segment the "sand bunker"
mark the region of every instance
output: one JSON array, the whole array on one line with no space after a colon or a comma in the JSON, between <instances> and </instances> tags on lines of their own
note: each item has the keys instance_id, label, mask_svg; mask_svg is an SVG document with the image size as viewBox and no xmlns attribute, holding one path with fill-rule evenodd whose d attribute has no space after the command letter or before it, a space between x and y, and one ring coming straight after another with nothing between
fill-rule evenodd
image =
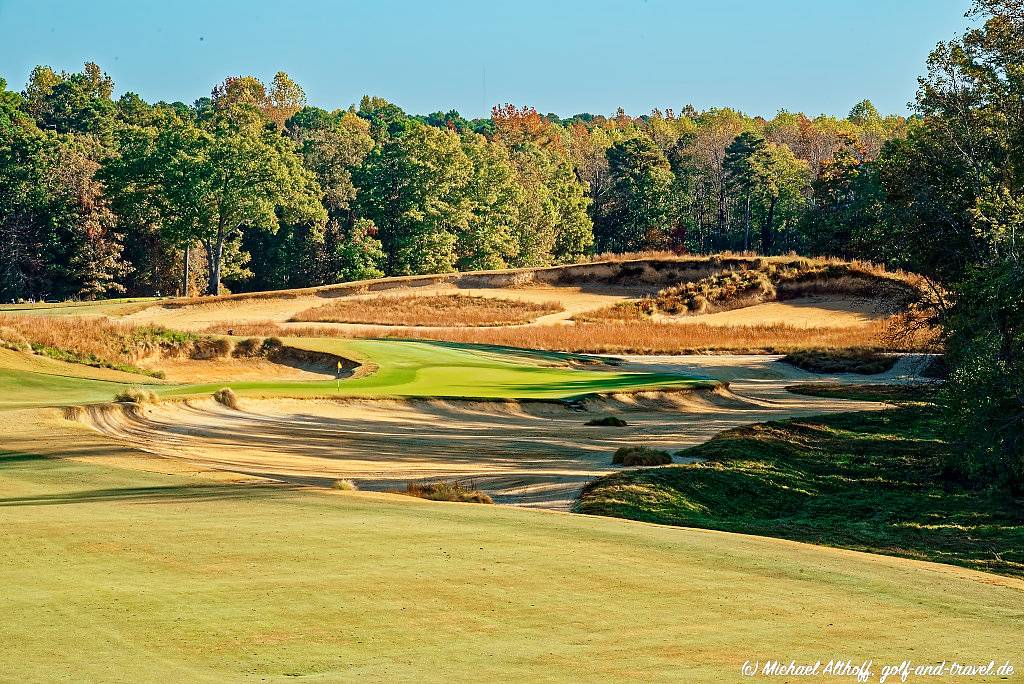
<instances>
[{"instance_id":1,"label":"sand bunker","mask_svg":"<svg viewBox=\"0 0 1024 684\"><path fill-rule=\"evenodd\" d=\"M798 396L783 390L791 382L823 379L763 356L727 357L658 357L629 359L630 366L712 375L732 380L732 391L645 393L596 399L579 406L545 402L480 402L441 400L343 400L339 401L245 400L239 412L207 400L166 404L126 410L121 407L92 407L77 413L78 418L100 432L165 458L188 461L196 467L295 483L328 486L334 479L352 479L364 490L398 489L408 482L457 479L491 494L497 502L565 510L586 482L618 469L609 463L616 447L636 443L673 451L705 441L725 429L754 422L840 411L879 408L880 404ZM585 427L586 420L611 413L630 423L624 428ZM904 364L887 377L907 370Z\"/></svg>"},{"instance_id":2,"label":"sand bunker","mask_svg":"<svg viewBox=\"0 0 1024 684\"><path fill-rule=\"evenodd\" d=\"M717 326L786 324L795 327L849 327L862 326L891 316L893 312L881 302L864 298L836 296L813 296L784 301L767 302L747 307L707 314L684 316L659 316L659 320L688 324L699 323Z\"/></svg>"}]
</instances>

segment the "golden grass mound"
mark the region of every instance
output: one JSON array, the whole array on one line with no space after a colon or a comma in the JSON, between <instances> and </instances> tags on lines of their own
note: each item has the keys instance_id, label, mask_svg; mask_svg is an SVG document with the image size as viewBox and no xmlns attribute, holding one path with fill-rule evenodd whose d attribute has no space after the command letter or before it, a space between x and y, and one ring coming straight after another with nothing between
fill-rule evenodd
<instances>
[{"instance_id":1,"label":"golden grass mound","mask_svg":"<svg viewBox=\"0 0 1024 684\"><path fill-rule=\"evenodd\" d=\"M560 312L563 308L555 302L542 303L464 295L408 295L373 299L344 299L300 312L291 319L297 322L349 323L406 326L472 327L477 326L496 326L527 323L542 315Z\"/></svg>"},{"instance_id":2,"label":"golden grass mound","mask_svg":"<svg viewBox=\"0 0 1024 684\"><path fill-rule=\"evenodd\" d=\"M784 353L806 349L876 348L894 352L927 350L937 340L937 331L920 327L908 332L897 330L897 319L882 319L857 327L842 326L800 327L779 323L756 325L711 325L703 323L680 324L650 320L589 322L570 325L542 325L512 328L492 327L449 327L426 330L406 329L392 333L348 331L312 326L283 327L271 321L232 326L236 334L305 337L366 337L419 339L581 353L676 354L715 352L744 353ZM222 332L226 326L210 326L207 332Z\"/></svg>"},{"instance_id":3,"label":"golden grass mound","mask_svg":"<svg viewBox=\"0 0 1024 684\"><path fill-rule=\"evenodd\" d=\"M148 403L159 403L159 399L155 393L151 391L135 387L131 387L116 394L114 398L115 401L121 403L141 404Z\"/></svg>"},{"instance_id":4,"label":"golden grass mound","mask_svg":"<svg viewBox=\"0 0 1024 684\"><path fill-rule=\"evenodd\" d=\"M435 501L444 501L474 503L493 504L492 498L484 492L466 487L458 482L435 482L433 483L409 483L404 490L397 490L397 493Z\"/></svg>"},{"instance_id":5,"label":"golden grass mound","mask_svg":"<svg viewBox=\"0 0 1024 684\"><path fill-rule=\"evenodd\" d=\"M0 348L3 348L15 351L24 352L28 352L32 350L31 345L25 337L18 331L12 328L4 326L0 326Z\"/></svg>"},{"instance_id":6,"label":"golden grass mound","mask_svg":"<svg viewBox=\"0 0 1024 684\"><path fill-rule=\"evenodd\" d=\"M635 466L649 466L666 465L672 463L672 457L667 451L640 446L624 446L619 448L614 452L612 460L612 465Z\"/></svg>"},{"instance_id":7,"label":"golden grass mound","mask_svg":"<svg viewBox=\"0 0 1024 684\"><path fill-rule=\"evenodd\" d=\"M350 479L337 479L332 484L332 489L340 491L358 491L358 486Z\"/></svg>"},{"instance_id":8,"label":"golden grass mound","mask_svg":"<svg viewBox=\"0 0 1024 684\"><path fill-rule=\"evenodd\" d=\"M226 387L219 390L213 394L214 400L223 405L229 408L237 410L240 408L239 397L229 388Z\"/></svg>"}]
</instances>

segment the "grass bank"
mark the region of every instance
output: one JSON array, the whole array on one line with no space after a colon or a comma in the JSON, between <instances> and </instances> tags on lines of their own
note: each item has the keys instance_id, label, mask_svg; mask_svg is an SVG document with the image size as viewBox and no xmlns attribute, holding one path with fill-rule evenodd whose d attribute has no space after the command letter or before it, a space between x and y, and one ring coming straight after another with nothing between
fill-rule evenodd
<instances>
[{"instance_id":1,"label":"grass bank","mask_svg":"<svg viewBox=\"0 0 1024 684\"><path fill-rule=\"evenodd\" d=\"M918 402L879 412L864 412L764 423L727 431L706 443L681 452L684 456L701 459L700 463L620 473L597 480L585 489L575 508L580 512L667 524L740 532L954 564L1024 577L1024 502L1001 492L968 488L948 475L945 465L954 455L952 446L941 439L941 415L933 405ZM829 396L888 401L926 398L912 389L889 390L861 386L850 389L835 387L822 389Z\"/></svg>"}]
</instances>

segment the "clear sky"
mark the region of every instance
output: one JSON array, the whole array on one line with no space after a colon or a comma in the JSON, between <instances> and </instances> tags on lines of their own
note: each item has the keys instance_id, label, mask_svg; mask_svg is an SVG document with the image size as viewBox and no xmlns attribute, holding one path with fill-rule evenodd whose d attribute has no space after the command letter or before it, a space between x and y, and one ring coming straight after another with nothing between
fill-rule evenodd
<instances>
[{"instance_id":1,"label":"clear sky","mask_svg":"<svg viewBox=\"0 0 1024 684\"><path fill-rule=\"evenodd\" d=\"M845 115L853 104L867 96L884 113L904 113L933 44L963 30L968 0L472 0L360 0L272 2L253 0L0 0L0 76L20 90L34 64L47 64L59 70L80 70L83 61L96 61L114 78L118 92L134 91L148 101L194 101L227 75L246 74L269 80L277 70L285 70L305 89L309 102L329 109L355 103L364 94L381 95L414 114L456 108L469 118L484 115L494 103L530 104L543 113L611 113L620 105L633 115L659 108L731 106L750 114L771 115L779 109Z\"/></svg>"}]
</instances>

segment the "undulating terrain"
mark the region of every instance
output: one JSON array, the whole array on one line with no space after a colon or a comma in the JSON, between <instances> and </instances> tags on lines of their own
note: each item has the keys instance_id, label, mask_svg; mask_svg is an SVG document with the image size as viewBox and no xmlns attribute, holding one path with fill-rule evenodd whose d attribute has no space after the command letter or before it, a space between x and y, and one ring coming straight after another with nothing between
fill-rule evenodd
<instances>
[{"instance_id":1,"label":"undulating terrain","mask_svg":"<svg viewBox=\"0 0 1024 684\"><path fill-rule=\"evenodd\" d=\"M4 619L0 639L22 657L5 664L5 679L81 676L93 681L186 678L192 681L419 677L493 679L732 679L750 656L816 659L841 644L851 656L897 661L910 652L916 661L1013 659L1024 637L1024 582L1012 553L1001 564L985 562L985 549L955 549L941 565L927 552L835 537L802 543L772 536L810 539L762 525L755 536L676 525L748 530L692 514L621 495L622 477L642 480L692 467L716 468L716 457L690 449L729 429L797 417L891 415L889 395L840 391L863 383L918 388L931 359L928 334L898 339L886 334L908 312L901 296L917 285L913 277L858 264L790 259L665 259L371 281L317 289L209 298L0 307L0 493ZM801 350L833 356L851 350L889 370L867 375L806 370L782 354ZM432 501L396 493L432 483L453 483L491 498L498 506ZM637 446L664 451L673 465L643 469L612 464L615 449ZM673 523L665 525L570 512L583 489L610 475L591 495L607 514ZM1021 522L1002 517L989 534L996 554L1020 534Z\"/></svg>"}]
</instances>

